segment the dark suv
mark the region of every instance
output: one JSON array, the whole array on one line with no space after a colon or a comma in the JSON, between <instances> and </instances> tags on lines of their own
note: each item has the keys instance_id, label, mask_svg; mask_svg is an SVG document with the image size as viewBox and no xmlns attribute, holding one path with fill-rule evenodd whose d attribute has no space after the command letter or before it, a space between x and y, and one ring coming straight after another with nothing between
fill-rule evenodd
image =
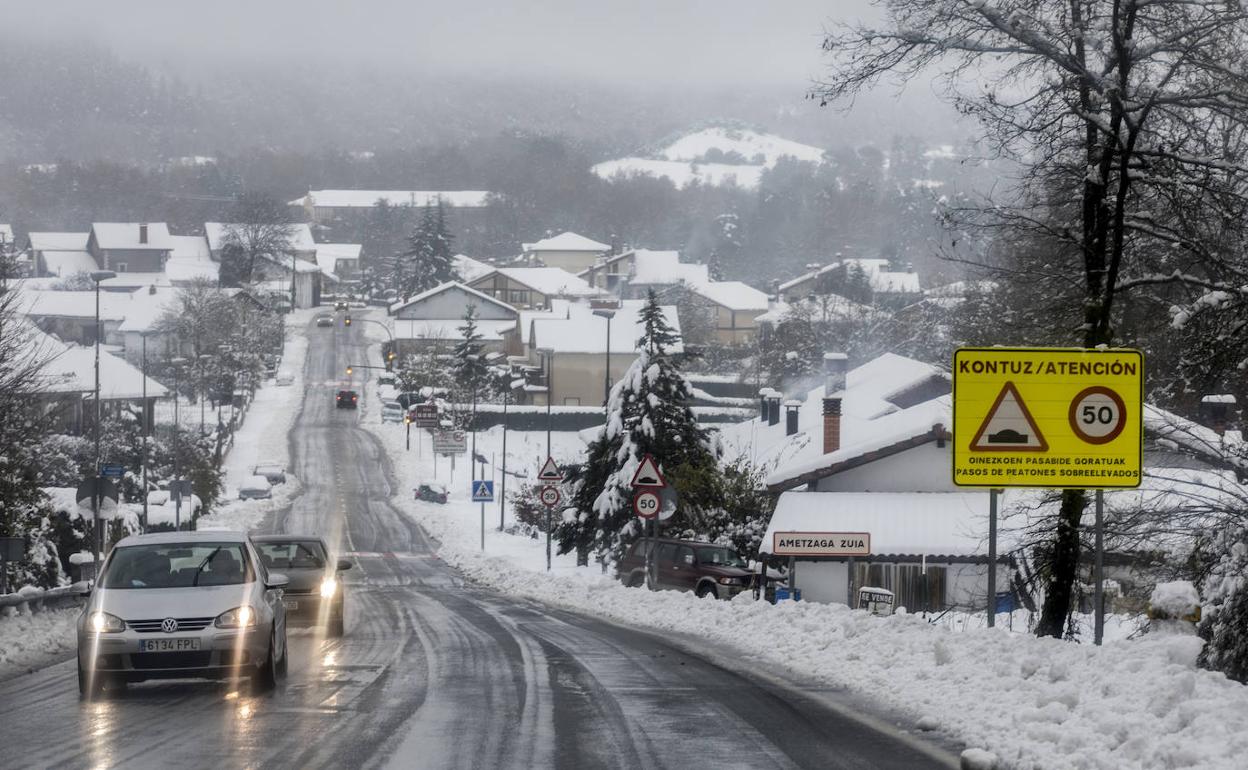
<instances>
[{"instance_id":1,"label":"dark suv","mask_svg":"<svg viewBox=\"0 0 1248 770\"><path fill-rule=\"evenodd\" d=\"M337 408L346 408L353 409L357 408L358 394L353 390L339 390L336 396L336 404Z\"/></svg>"},{"instance_id":2,"label":"dark suv","mask_svg":"<svg viewBox=\"0 0 1248 770\"><path fill-rule=\"evenodd\" d=\"M668 539L645 539L635 542L617 564L617 578L626 585L636 587L645 586L646 555L653 546L655 553L656 588L662 589L692 591L699 597L729 598L750 587L753 575L747 568L747 563L730 547L695 541Z\"/></svg>"}]
</instances>

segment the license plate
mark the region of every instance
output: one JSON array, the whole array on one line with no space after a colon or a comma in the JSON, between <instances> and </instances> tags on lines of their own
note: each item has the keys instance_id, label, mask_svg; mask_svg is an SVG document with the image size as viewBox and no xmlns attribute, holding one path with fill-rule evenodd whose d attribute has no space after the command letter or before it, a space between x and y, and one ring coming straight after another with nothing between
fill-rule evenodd
<instances>
[{"instance_id":1,"label":"license plate","mask_svg":"<svg viewBox=\"0 0 1248 770\"><path fill-rule=\"evenodd\" d=\"M297 610L299 606L298 601L292 600L283 600L284 607L288 610Z\"/></svg>"},{"instance_id":2,"label":"license plate","mask_svg":"<svg viewBox=\"0 0 1248 770\"><path fill-rule=\"evenodd\" d=\"M188 651L196 651L201 649L200 645L201 641L199 638L163 638L140 640L140 652L165 652Z\"/></svg>"}]
</instances>

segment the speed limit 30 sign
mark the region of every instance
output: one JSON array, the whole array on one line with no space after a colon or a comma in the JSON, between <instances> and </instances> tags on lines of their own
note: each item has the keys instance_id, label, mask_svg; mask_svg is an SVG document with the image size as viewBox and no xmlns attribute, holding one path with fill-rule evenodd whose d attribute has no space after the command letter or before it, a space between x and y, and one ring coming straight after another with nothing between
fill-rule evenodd
<instances>
[{"instance_id":1,"label":"speed limit 30 sign","mask_svg":"<svg viewBox=\"0 0 1248 770\"><path fill-rule=\"evenodd\" d=\"M1140 483L1142 464L1143 355L1131 349L961 348L955 353L953 371L953 481L959 486L1004 487L1103 488L1137 487Z\"/></svg>"}]
</instances>

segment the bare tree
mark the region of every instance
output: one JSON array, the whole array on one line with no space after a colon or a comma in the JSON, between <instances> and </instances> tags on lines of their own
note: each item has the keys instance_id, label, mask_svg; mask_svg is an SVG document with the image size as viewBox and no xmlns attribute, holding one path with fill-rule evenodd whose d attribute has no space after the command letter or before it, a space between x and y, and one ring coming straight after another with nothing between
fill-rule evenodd
<instances>
[{"instance_id":1,"label":"bare tree","mask_svg":"<svg viewBox=\"0 0 1248 770\"><path fill-rule=\"evenodd\" d=\"M1245 12L1239 3L1205 0L886 0L884 26L846 25L830 33L823 44L831 59L831 77L814 90L823 103L848 101L889 74L904 81L935 70L960 111L979 120L990 148L1017 162L1020 171L1011 188L983 204L951 212L965 247L968 233L1031 243L1052 259L1039 261L1049 281L1074 291L1080 302L1068 327L1085 348L1120 342L1115 301L1135 290L1164 285L1195 292L1194 303L1214 292L1243 297L1243 238L1246 81L1243 75ZM1048 555L1049 584L1037 634L1061 636L1068 616L1080 549L1080 525L1087 498L1083 490L1065 490Z\"/></svg>"},{"instance_id":2,"label":"bare tree","mask_svg":"<svg viewBox=\"0 0 1248 770\"><path fill-rule=\"evenodd\" d=\"M226 225L222 243L221 285L231 287L240 286L251 281L256 259L263 255L279 257L290 252L294 228L290 221L290 212L287 206L275 197L261 193L242 193L231 210L231 223Z\"/></svg>"}]
</instances>

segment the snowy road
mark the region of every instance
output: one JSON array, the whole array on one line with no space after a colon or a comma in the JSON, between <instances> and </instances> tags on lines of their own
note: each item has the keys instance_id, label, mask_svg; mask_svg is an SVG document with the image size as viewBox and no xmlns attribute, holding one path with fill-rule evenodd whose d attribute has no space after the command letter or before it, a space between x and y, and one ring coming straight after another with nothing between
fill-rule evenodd
<instances>
[{"instance_id":1,"label":"snowy road","mask_svg":"<svg viewBox=\"0 0 1248 770\"><path fill-rule=\"evenodd\" d=\"M851 718L852 701L838 693L735 672L715 650L691 654L687 640L678 643L468 585L436 557L436 545L390 504L388 463L374 437L357 426L357 412L334 409L333 394L348 363L362 363L364 343L358 329L310 329L304 410L291 435L293 469L303 482L303 494L271 524L276 531L321 533L354 555L355 568L346 574L349 607L346 638L329 640L312 631L292 631L290 675L273 695L257 697L213 683L143 683L94 703L79 703L72 661L0 684L0 765L15 767L342 767L467 768L729 767L908 768L957 766L950 755L881 724Z\"/></svg>"}]
</instances>

